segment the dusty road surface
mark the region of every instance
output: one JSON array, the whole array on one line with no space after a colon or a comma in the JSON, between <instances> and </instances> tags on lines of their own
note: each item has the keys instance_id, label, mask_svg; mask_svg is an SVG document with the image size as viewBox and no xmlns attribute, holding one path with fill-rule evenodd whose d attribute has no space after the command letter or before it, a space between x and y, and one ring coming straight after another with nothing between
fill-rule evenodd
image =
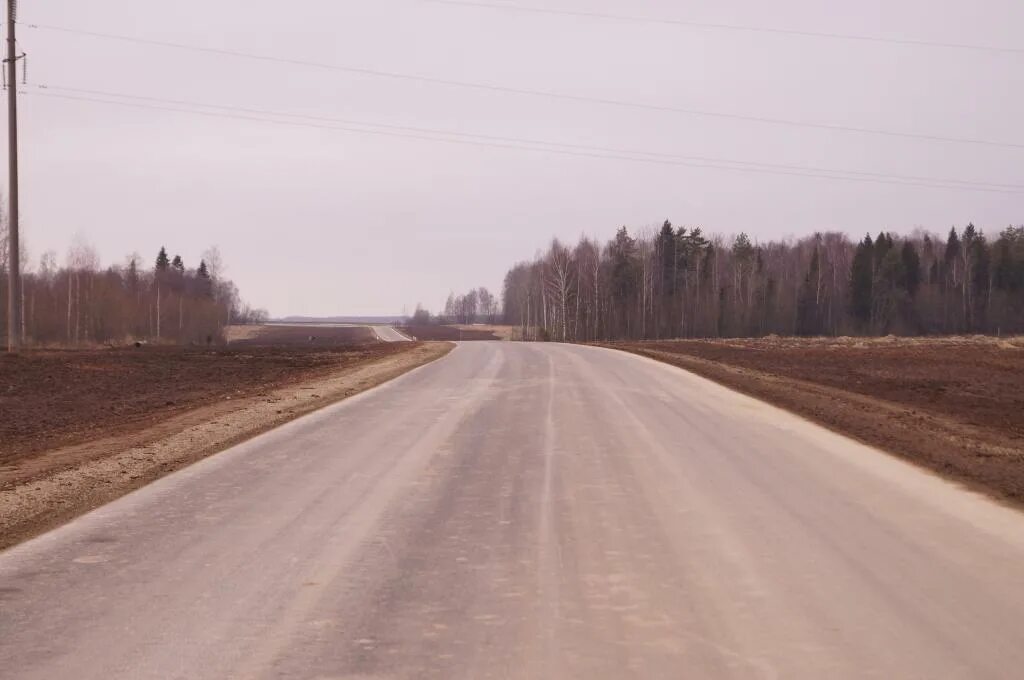
<instances>
[{"instance_id":1,"label":"dusty road surface","mask_svg":"<svg viewBox=\"0 0 1024 680\"><path fill-rule=\"evenodd\" d=\"M0 669L4 678L343 678L348 679L481 678L1010 678L1024 666L1024 516L869 448L667 365L602 348L469 342L435 363L187 468L0 556Z\"/></svg>"}]
</instances>

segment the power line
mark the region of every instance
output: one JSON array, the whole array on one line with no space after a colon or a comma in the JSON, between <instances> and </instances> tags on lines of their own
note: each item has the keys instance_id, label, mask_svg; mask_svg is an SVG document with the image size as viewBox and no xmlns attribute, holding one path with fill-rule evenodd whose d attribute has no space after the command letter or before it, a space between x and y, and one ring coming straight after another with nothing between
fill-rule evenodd
<instances>
[{"instance_id":1,"label":"power line","mask_svg":"<svg viewBox=\"0 0 1024 680\"><path fill-rule=\"evenodd\" d=\"M496 141L490 142L379 129L370 129L341 125L331 125L266 117L270 115L290 116L292 114L276 114L250 115L183 108L138 102L124 101L42 91L25 91L33 96L189 114L218 118L252 121L297 127L319 129L457 144L468 146L532 151L579 157L627 161L663 165L824 179L953 190L961 190L1008 194L1024 194L1024 188L1008 188L1019 186L973 183L967 181L924 178L920 181L891 176L868 177L845 174L841 171L788 170L784 167L750 162L709 159L705 162L679 160L634 155L545 147L539 144L554 144L546 142L501 143ZM463 133L439 132L432 134L459 135Z\"/></svg>"},{"instance_id":2,"label":"power line","mask_svg":"<svg viewBox=\"0 0 1024 680\"><path fill-rule=\"evenodd\" d=\"M1024 184L1001 183L886 173L726 159L651 151L570 143L515 137L482 134L422 127L387 124L324 116L283 112L264 109L129 94L125 93L48 84L36 86L44 90L55 90L74 94L107 97L179 106L207 108L259 116L269 116L277 118L295 118L320 122L424 134L438 135L535 146L564 148L611 154L750 166L773 169L902 180L931 182L972 187L1024 189Z\"/></svg>"},{"instance_id":3,"label":"power line","mask_svg":"<svg viewBox=\"0 0 1024 680\"><path fill-rule=\"evenodd\" d=\"M1018 55L1024 55L1024 49L1020 48L900 38L890 38L881 36L767 27L673 19L577 10L556 9L510 3L487 2L478 0L421 0L429 3L453 6L470 7L528 13L640 23L678 26L701 29L763 33L791 36L900 45L904 46L938 48L979 51Z\"/></svg>"},{"instance_id":4,"label":"power line","mask_svg":"<svg viewBox=\"0 0 1024 680\"><path fill-rule=\"evenodd\" d=\"M345 66L278 56L258 54L115 34L83 30L44 24L27 23L28 28L81 35L90 37L220 56L278 63L397 80L412 81L454 87L600 105L677 114L792 127L920 140L926 141L1024 149L1024 143L924 134L874 128L825 123L818 123L643 103L541 90L511 87L485 83L455 80L359 67Z\"/></svg>"}]
</instances>

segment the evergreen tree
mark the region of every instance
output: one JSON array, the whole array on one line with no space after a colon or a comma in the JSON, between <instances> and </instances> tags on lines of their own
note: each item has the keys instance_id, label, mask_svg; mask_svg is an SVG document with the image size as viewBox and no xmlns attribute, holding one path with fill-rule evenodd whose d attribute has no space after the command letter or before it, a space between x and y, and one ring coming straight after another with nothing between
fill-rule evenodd
<instances>
[{"instance_id":1,"label":"evergreen tree","mask_svg":"<svg viewBox=\"0 0 1024 680\"><path fill-rule=\"evenodd\" d=\"M906 320L909 296L905 286L906 274L902 253L894 248L888 248L884 257L880 263L873 282L872 295L873 300L872 321L875 330L881 333L888 333L897 322Z\"/></svg>"},{"instance_id":2,"label":"evergreen tree","mask_svg":"<svg viewBox=\"0 0 1024 680\"><path fill-rule=\"evenodd\" d=\"M732 248L733 255L740 263L748 263L752 258L755 250L748 236L745 232L741 232L736 238Z\"/></svg>"},{"instance_id":3,"label":"evergreen tree","mask_svg":"<svg viewBox=\"0 0 1024 680\"><path fill-rule=\"evenodd\" d=\"M704 252L704 257L702 262L700 275L701 283L705 284L710 280L713 264L715 260L716 252L714 244L708 243Z\"/></svg>"},{"instance_id":4,"label":"evergreen tree","mask_svg":"<svg viewBox=\"0 0 1024 680\"><path fill-rule=\"evenodd\" d=\"M162 246L159 251L156 261L156 270L159 272L164 272L169 268L170 262L165 247Z\"/></svg>"},{"instance_id":5,"label":"evergreen tree","mask_svg":"<svg viewBox=\"0 0 1024 680\"><path fill-rule=\"evenodd\" d=\"M673 317L675 308L673 302L676 292L677 285L678 265L677 259L679 247L676 239L675 230L670 222L666 220L663 224L655 243L658 271L658 278L655 284L655 319L654 330L657 338L671 333L675 325Z\"/></svg>"},{"instance_id":6,"label":"evergreen tree","mask_svg":"<svg viewBox=\"0 0 1024 680\"><path fill-rule=\"evenodd\" d=\"M880 232L874 243L873 258L873 267L877 272L889 251L893 248L894 244L892 237L884 231Z\"/></svg>"},{"instance_id":7,"label":"evergreen tree","mask_svg":"<svg viewBox=\"0 0 1024 680\"><path fill-rule=\"evenodd\" d=\"M965 228L960 239L963 245L964 250L969 250L971 245L974 241L979 236L979 232L973 223L969 223Z\"/></svg>"},{"instance_id":8,"label":"evergreen tree","mask_svg":"<svg viewBox=\"0 0 1024 680\"><path fill-rule=\"evenodd\" d=\"M666 220L663 224L657 238L657 246L660 268L662 290L667 293L674 291L674 279L677 268L676 258L678 249L674 230L671 222Z\"/></svg>"},{"instance_id":9,"label":"evergreen tree","mask_svg":"<svg viewBox=\"0 0 1024 680\"><path fill-rule=\"evenodd\" d=\"M208 279L210 278L208 269L205 260L201 260L200 264L197 270L197 276L202 279Z\"/></svg>"},{"instance_id":10,"label":"evergreen tree","mask_svg":"<svg viewBox=\"0 0 1024 680\"><path fill-rule=\"evenodd\" d=\"M130 258L127 273L127 281L126 281L129 291L136 292L139 288L139 277L136 257L134 256Z\"/></svg>"},{"instance_id":11,"label":"evergreen tree","mask_svg":"<svg viewBox=\"0 0 1024 680\"><path fill-rule=\"evenodd\" d=\"M961 241L954 226L952 227L948 236L943 258L945 264L948 272L955 276L953 269L957 259L960 255L961 249Z\"/></svg>"},{"instance_id":12,"label":"evergreen tree","mask_svg":"<svg viewBox=\"0 0 1024 680\"><path fill-rule=\"evenodd\" d=\"M1024 227L1009 227L1001 233L994 247L995 256L994 273L994 286L998 289L1005 291L1017 291L1024 290Z\"/></svg>"},{"instance_id":13,"label":"evergreen tree","mask_svg":"<svg viewBox=\"0 0 1024 680\"><path fill-rule=\"evenodd\" d=\"M921 282L921 263L917 251L909 240L904 242L901 252L904 279L903 283L904 287L911 298L915 297Z\"/></svg>"},{"instance_id":14,"label":"evergreen tree","mask_svg":"<svg viewBox=\"0 0 1024 680\"><path fill-rule=\"evenodd\" d=\"M688 232L685 228L681 227L677 230L676 237L678 244L678 263L680 276L685 277L685 273L700 262L701 252L709 246L708 240L704 238L700 227L695 227Z\"/></svg>"},{"instance_id":15,"label":"evergreen tree","mask_svg":"<svg viewBox=\"0 0 1024 680\"><path fill-rule=\"evenodd\" d=\"M637 283L638 263L636 242L628 233L624 225L618 231L615 238L609 245L609 251L611 262L611 287L612 297L615 307L621 314L621 328L625 333L624 337L631 337L635 325L632 321L634 317L634 306L637 296Z\"/></svg>"},{"instance_id":16,"label":"evergreen tree","mask_svg":"<svg viewBox=\"0 0 1024 680\"><path fill-rule=\"evenodd\" d=\"M820 264L819 251L816 244L813 251L808 271L798 293L796 331L797 335L810 336L820 334L819 315L817 295L817 284L820 272Z\"/></svg>"},{"instance_id":17,"label":"evergreen tree","mask_svg":"<svg viewBox=\"0 0 1024 680\"><path fill-rule=\"evenodd\" d=\"M874 246L870 235L866 235L864 240L857 245L852 261L851 268L850 293L850 314L863 326L867 326L871 320L872 307Z\"/></svg>"},{"instance_id":18,"label":"evergreen tree","mask_svg":"<svg viewBox=\"0 0 1024 680\"><path fill-rule=\"evenodd\" d=\"M615 296L621 303L630 304L635 293L636 285L636 244L624 225L618 231L614 240L610 245L610 252L612 260L612 288Z\"/></svg>"},{"instance_id":19,"label":"evergreen tree","mask_svg":"<svg viewBox=\"0 0 1024 680\"><path fill-rule=\"evenodd\" d=\"M694 254L709 246L709 241L703 236L701 227L696 227L690 230L689 234L685 234L685 229L680 229L680 237L682 237L686 246L686 252L689 254Z\"/></svg>"},{"instance_id":20,"label":"evergreen tree","mask_svg":"<svg viewBox=\"0 0 1024 680\"><path fill-rule=\"evenodd\" d=\"M184 274L185 266L182 259L180 255L175 255L172 261L170 266L180 274Z\"/></svg>"},{"instance_id":21,"label":"evergreen tree","mask_svg":"<svg viewBox=\"0 0 1024 680\"><path fill-rule=\"evenodd\" d=\"M979 231L972 235L969 246L971 299L973 306L971 312L971 319L976 329L984 326L989 295L991 270L991 263L987 241L983 233Z\"/></svg>"}]
</instances>

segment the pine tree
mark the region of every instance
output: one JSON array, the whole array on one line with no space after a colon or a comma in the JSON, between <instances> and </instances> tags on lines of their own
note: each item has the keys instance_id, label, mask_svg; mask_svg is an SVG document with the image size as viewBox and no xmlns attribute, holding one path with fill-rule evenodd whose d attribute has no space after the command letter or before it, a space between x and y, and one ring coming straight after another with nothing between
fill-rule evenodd
<instances>
[{"instance_id":1,"label":"pine tree","mask_svg":"<svg viewBox=\"0 0 1024 680\"><path fill-rule=\"evenodd\" d=\"M205 260L201 260L200 264L197 270L197 276L202 279L208 279L210 278L208 269Z\"/></svg>"},{"instance_id":2,"label":"pine tree","mask_svg":"<svg viewBox=\"0 0 1024 680\"><path fill-rule=\"evenodd\" d=\"M174 269L180 274L184 274L185 266L182 259L180 255L175 255L172 261L170 266Z\"/></svg>"},{"instance_id":3,"label":"pine tree","mask_svg":"<svg viewBox=\"0 0 1024 680\"><path fill-rule=\"evenodd\" d=\"M170 261L167 254L165 247L162 246L158 254L156 261L156 271L161 272L166 271L170 265Z\"/></svg>"}]
</instances>

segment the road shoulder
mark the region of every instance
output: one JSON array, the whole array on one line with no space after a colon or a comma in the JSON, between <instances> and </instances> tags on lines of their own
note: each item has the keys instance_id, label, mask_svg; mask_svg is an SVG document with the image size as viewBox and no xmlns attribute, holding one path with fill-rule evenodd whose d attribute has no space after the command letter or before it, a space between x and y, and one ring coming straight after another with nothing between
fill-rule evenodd
<instances>
[{"instance_id":1,"label":"road shoulder","mask_svg":"<svg viewBox=\"0 0 1024 680\"><path fill-rule=\"evenodd\" d=\"M1024 506L1024 454L1018 442L989 428L927 412L909 405L868 396L830 386L687 355L648 348L622 346L613 343L601 346L631 353L681 368L747 395L770 403L832 430L916 464L949 479L1020 508Z\"/></svg>"},{"instance_id":2,"label":"road shoulder","mask_svg":"<svg viewBox=\"0 0 1024 680\"><path fill-rule=\"evenodd\" d=\"M54 459L82 460L82 463L0 489L0 550L42 533L177 470L289 421L374 387L444 356L455 346L450 343L428 342L373 362L345 368L248 398L199 407L152 425L141 431L101 439L46 453Z\"/></svg>"}]
</instances>

